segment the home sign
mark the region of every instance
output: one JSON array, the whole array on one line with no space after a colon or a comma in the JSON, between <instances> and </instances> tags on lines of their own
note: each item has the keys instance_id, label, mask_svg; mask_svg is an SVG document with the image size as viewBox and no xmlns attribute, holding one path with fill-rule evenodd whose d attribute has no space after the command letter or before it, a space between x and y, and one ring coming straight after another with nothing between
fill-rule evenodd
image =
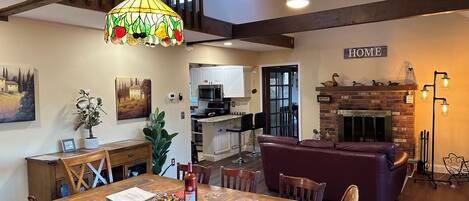
<instances>
[{"instance_id":1,"label":"home sign","mask_svg":"<svg viewBox=\"0 0 469 201\"><path fill-rule=\"evenodd\" d=\"M387 46L373 46L369 47L365 47L349 48L344 49L344 59L353 59L366 58L383 57L387 57Z\"/></svg>"}]
</instances>

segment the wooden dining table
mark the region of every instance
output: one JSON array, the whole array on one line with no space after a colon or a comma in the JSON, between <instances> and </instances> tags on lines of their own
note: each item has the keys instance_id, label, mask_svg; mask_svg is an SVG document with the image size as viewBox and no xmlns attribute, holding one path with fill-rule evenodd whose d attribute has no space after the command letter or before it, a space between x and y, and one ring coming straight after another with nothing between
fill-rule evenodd
<instances>
[{"instance_id":1,"label":"wooden dining table","mask_svg":"<svg viewBox=\"0 0 469 201\"><path fill-rule=\"evenodd\" d=\"M56 200L57 201L106 201L106 196L132 188L137 187L149 192L156 193L166 193L170 194L180 192L184 190L184 184L182 180L178 180L171 178L163 177L151 174L143 174L138 176L103 186ZM286 199L259 194L239 191L221 187L202 184L198 184L197 188L198 190L198 201L216 201L220 200L227 201L285 201Z\"/></svg>"}]
</instances>

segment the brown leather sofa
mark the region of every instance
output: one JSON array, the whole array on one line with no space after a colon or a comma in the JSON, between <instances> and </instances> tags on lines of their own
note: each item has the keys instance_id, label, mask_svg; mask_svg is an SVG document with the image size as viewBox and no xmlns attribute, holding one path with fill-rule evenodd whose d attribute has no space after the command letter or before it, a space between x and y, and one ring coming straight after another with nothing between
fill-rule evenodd
<instances>
[{"instance_id":1,"label":"brown leather sofa","mask_svg":"<svg viewBox=\"0 0 469 201\"><path fill-rule=\"evenodd\" d=\"M261 150L265 181L268 188L274 191L278 191L279 174L309 178L317 182L323 182L327 183L324 198L327 200L340 200L343 193L349 185L354 184L359 187L360 195L360 201L395 201L401 191L406 176L408 153L396 153L394 144L390 143L337 143L320 141L306 140L299 142L293 138L263 135L258 137Z\"/></svg>"}]
</instances>

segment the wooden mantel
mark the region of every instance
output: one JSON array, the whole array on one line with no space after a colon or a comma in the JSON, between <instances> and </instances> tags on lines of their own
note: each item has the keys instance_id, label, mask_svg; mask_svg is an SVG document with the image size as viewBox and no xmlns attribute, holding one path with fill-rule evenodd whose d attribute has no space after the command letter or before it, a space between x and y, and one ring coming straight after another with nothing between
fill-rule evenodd
<instances>
[{"instance_id":1,"label":"wooden mantel","mask_svg":"<svg viewBox=\"0 0 469 201\"><path fill-rule=\"evenodd\" d=\"M348 86L328 87L316 87L316 91L323 92L331 92L338 91L336 92L353 91L398 91L402 90L406 91L411 90L417 90L419 86L415 85L399 85L397 86Z\"/></svg>"}]
</instances>

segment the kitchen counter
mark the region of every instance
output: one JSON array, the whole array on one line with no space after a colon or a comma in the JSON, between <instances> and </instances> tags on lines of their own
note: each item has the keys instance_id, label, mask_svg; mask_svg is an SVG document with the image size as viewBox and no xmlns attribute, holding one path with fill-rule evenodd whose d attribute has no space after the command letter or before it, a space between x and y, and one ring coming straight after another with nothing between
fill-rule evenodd
<instances>
[{"instance_id":1,"label":"kitchen counter","mask_svg":"<svg viewBox=\"0 0 469 201\"><path fill-rule=\"evenodd\" d=\"M223 116L219 116L207 118L199 119L198 122L203 123L216 123L226 121L232 120L236 119L241 118L241 115L221 115Z\"/></svg>"},{"instance_id":2,"label":"kitchen counter","mask_svg":"<svg viewBox=\"0 0 469 201\"><path fill-rule=\"evenodd\" d=\"M249 137L250 131L245 132L249 135L242 135L241 138L242 143L240 146L238 140L240 136L238 133L225 131L228 129L240 127L241 123L241 115L223 115L207 118L197 119L197 123L201 125L202 131L199 135L199 137L202 137L202 143L203 159L209 161L218 161L223 159L238 154L238 147L241 146L243 151L247 150L246 149L247 141Z\"/></svg>"}]
</instances>

